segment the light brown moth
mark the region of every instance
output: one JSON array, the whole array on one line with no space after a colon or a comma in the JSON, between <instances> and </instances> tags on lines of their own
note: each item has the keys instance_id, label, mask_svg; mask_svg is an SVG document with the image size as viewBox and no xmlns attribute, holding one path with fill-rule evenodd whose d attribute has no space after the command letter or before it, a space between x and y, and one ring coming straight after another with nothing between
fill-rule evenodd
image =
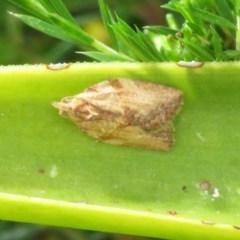
<instances>
[{"instance_id":1,"label":"light brown moth","mask_svg":"<svg viewBox=\"0 0 240 240\"><path fill-rule=\"evenodd\" d=\"M183 100L183 93L176 89L161 85L154 84L146 82L124 79L114 79L112 80L107 80L91 86L75 96L63 98L60 102L54 102L53 106L59 109L61 115L66 116L82 130L91 136L106 143L123 145L140 147L155 150L169 150L173 144L174 140L173 134L174 130L172 121L180 110Z\"/></svg>"}]
</instances>

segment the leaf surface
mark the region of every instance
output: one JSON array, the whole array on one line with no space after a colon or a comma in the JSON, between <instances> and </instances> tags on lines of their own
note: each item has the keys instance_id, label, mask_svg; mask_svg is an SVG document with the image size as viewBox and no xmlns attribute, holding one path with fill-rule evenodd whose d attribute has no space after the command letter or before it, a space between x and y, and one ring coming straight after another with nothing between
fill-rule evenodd
<instances>
[{"instance_id":1,"label":"leaf surface","mask_svg":"<svg viewBox=\"0 0 240 240\"><path fill-rule=\"evenodd\" d=\"M0 67L0 142L0 219L20 221L96 230L141 235L171 239L239 239L240 209L239 144L240 140L239 109L240 98L239 63L216 63L212 62L197 68L180 67L175 63L148 64L128 63L81 63L71 64L60 70L51 70L44 65L33 65ZM59 116L57 110L51 106L51 102L76 94L91 85L100 81L120 77L149 81L177 88L184 92L184 107L174 122L176 143L170 152L151 151L143 149L109 145L98 142L80 131L69 121Z\"/></svg>"}]
</instances>

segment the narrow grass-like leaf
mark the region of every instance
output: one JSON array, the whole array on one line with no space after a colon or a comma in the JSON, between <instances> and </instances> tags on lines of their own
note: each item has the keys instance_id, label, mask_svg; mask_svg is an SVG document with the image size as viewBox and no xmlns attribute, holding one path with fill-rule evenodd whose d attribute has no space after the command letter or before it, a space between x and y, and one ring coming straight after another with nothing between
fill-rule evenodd
<instances>
[{"instance_id":1,"label":"narrow grass-like leaf","mask_svg":"<svg viewBox=\"0 0 240 240\"><path fill-rule=\"evenodd\" d=\"M185 26L187 26L191 31L194 35L198 35L202 37L205 37L206 35L206 31L204 27L200 25L200 26L196 24L191 22L187 22L186 24L185 22Z\"/></svg>"},{"instance_id":2,"label":"narrow grass-like leaf","mask_svg":"<svg viewBox=\"0 0 240 240\"><path fill-rule=\"evenodd\" d=\"M100 52L92 51L88 51L84 52L76 52L82 54L98 61L103 62L116 62L114 61L122 62L127 61L132 62L130 61L134 62L134 59L132 59L122 56L118 54L113 54Z\"/></svg>"},{"instance_id":3,"label":"narrow grass-like leaf","mask_svg":"<svg viewBox=\"0 0 240 240\"><path fill-rule=\"evenodd\" d=\"M118 37L121 41L123 45L124 45L126 49L131 49L131 52L136 61L149 61L150 58L152 61L152 58L148 51L147 50L139 40L138 36L137 35L131 28L127 29L129 27L128 26L123 23L125 22L120 21L115 25L114 26L114 30L115 30Z\"/></svg>"},{"instance_id":4,"label":"narrow grass-like leaf","mask_svg":"<svg viewBox=\"0 0 240 240\"><path fill-rule=\"evenodd\" d=\"M229 50L225 51L222 53L221 58L225 60L230 60L232 59L236 60L240 60L240 50Z\"/></svg>"},{"instance_id":5,"label":"narrow grass-like leaf","mask_svg":"<svg viewBox=\"0 0 240 240\"><path fill-rule=\"evenodd\" d=\"M151 55L151 57L153 60L154 61L160 61L164 60L161 56L153 43L152 39L150 39L148 35L144 34L139 28L136 29L136 33L138 37L139 38L137 38L148 52L149 55Z\"/></svg>"},{"instance_id":6,"label":"narrow grass-like leaf","mask_svg":"<svg viewBox=\"0 0 240 240\"><path fill-rule=\"evenodd\" d=\"M48 9L43 8L41 4L38 3L40 2L36 2L33 4L28 0L23 0L19 1L13 0L9 0L7 1L13 5L13 6L17 7L21 11L23 15L28 15L33 16L42 20L49 21L48 14Z\"/></svg>"},{"instance_id":7,"label":"narrow grass-like leaf","mask_svg":"<svg viewBox=\"0 0 240 240\"><path fill-rule=\"evenodd\" d=\"M80 28L78 29L71 29L73 30L70 35L68 31L63 31L63 28L61 28L43 21L37 18L26 15L12 13L12 15L13 15L28 25L42 32L54 37L77 44L81 43L85 45L86 46L91 46L94 41L94 40L91 36L86 34L85 32L80 30Z\"/></svg>"},{"instance_id":8,"label":"narrow grass-like leaf","mask_svg":"<svg viewBox=\"0 0 240 240\"><path fill-rule=\"evenodd\" d=\"M91 47L103 52L110 53L116 53L114 50L108 47L94 38L79 27L64 19L55 14L50 14L51 18L55 24L51 24L44 21L40 19L26 15L11 13L15 16L28 25L42 32L46 33L51 36L67 41L77 44L80 44L85 46L86 47Z\"/></svg>"},{"instance_id":9,"label":"narrow grass-like leaf","mask_svg":"<svg viewBox=\"0 0 240 240\"><path fill-rule=\"evenodd\" d=\"M163 35L171 35L176 36L174 35L178 32L177 31L168 27L162 26L144 26L144 29L146 29L152 32Z\"/></svg>"},{"instance_id":10,"label":"narrow grass-like leaf","mask_svg":"<svg viewBox=\"0 0 240 240\"><path fill-rule=\"evenodd\" d=\"M179 29L179 20L177 20L173 14L169 13L167 14L166 15L166 21L169 28L175 30L179 31L180 27Z\"/></svg>"},{"instance_id":11,"label":"narrow grass-like leaf","mask_svg":"<svg viewBox=\"0 0 240 240\"><path fill-rule=\"evenodd\" d=\"M220 16L224 18L230 22L233 22L232 11L229 5L230 4L229 1L214 1L215 4L214 5L217 10L217 12L218 12Z\"/></svg>"},{"instance_id":12,"label":"narrow grass-like leaf","mask_svg":"<svg viewBox=\"0 0 240 240\"><path fill-rule=\"evenodd\" d=\"M190 2L188 1L182 2L184 1L170 1L166 4L162 5L162 8L170 10L176 12L180 13L185 19L185 21L194 22L194 20L196 20L195 16L189 11L189 8L192 7Z\"/></svg>"},{"instance_id":13,"label":"narrow grass-like leaf","mask_svg":"<svg viewBox=\"0 0 240 240\"><path fill-rule=\"evenodd\" d=\"M235 1L233 0L233 6L235 6L235 13L238 17L240 14L240 1L236 0Z\"/></svg>"},{"instance_id":14,"label":"narrow grass-like leaf","mask_svg":"<svg viewBox=\"0 0 240 240\"><path fill-rule=\"evenodd\" d=\"M212 41L214 49L214 54L216 58L216 60L222 60L222 59L218 57L222 56L222 52L223 52L221 39L219 35L215 30L214 28L211 28L212 37Z\"/></svg>"},{"instance_id":15,"label":"narrow grass-like leaf","mask_svg":"<svg viewBox=\"0 0 240 240\"><path fill-rule=\"evenodd\" d=\"M191 8L190 11L197 17L205 21L219 26L228 28L232 30L236 30L236 28L235 24L228 20L220 16L209 12L201 9Z\"/></svg>"},{"instance_id":16,"label":"narrow grass-like leaf","mask_svg":"<svg viewBox=\"0 0 240 240\"><path fill-rule=\"evenodd\" d=\"M99 0L99 5L101 14L103 21L104 24L108 32L110 38L112 42L113 46L116 50L119 50L117 37L116 36L111 26L111 24L112 26L115 22L114 18L106 4L104 0Z\"/></svg>"},{"instance_id":17,"label":"narrow grass-like leaf","mask_svg":"<svg viewBox=\"0 0 240 240\"><path fill-rule=\"evenodd\" d=\"M50 16L56 25L57 26L63 30L75 39L75 38L78 39L79 43L90 47L94 44L93 43L97 41L95 38L86 32L79 26L77 24L73 24L56 14L51 14Z\"/></svg>"},{"instance_id":18,"label":"narrow grass-like leaf","mask_svg":"<svg viewBox=\"0 0 240 240\"><path fill-rule=\"evenodd\" d=\"M178 11L179 3L180 2L174 1L169 1L165 4L161 5L161 8L166 9L172 11L180 12Z\"/></svg>"},{"instance_id":19,"label":"narrow grass-like leaf","mask_svg":"<svg viewBox=\"0 0 240 240\"><path fill-rule=\"evenodd\" d=\"M153 42L149 37L147 34L145 34L136 27L135 31L125 22L121 19L119 17L117 23L113 25L113 28L117 36L121 41L124 45L123 50L124 52L124 48L127 49L131 49L131 51L135 57L136 61L159 61L163 60Z\"/></svg>"},{"instance_id":20,"label":"narrow grass-like leaf","mask_svg":"<svg viewBox=\"0 0 240 240\"><path fill-rule=\"evenodd\" d=\"M74 19L63 3L61 0L49 0L49 4L51 4L52 8L61 16L67 20L71 21L72 23L76 24L75 20ZM46 0L45 2L47 2Z\"/></svg>"},{"instance_id":21,"label":"narrow grass-like leaf","mask_svg":"<svg viewBox=\"0 0 240 240\"><path fill-rule=\"evenodd\" d=\"M29 6L29 9L37 9L36 12L38 12L38 8L41 13L39 16L32 15L18 14L11 13L16 17L28 25L34 28L51 36L67 41L77 44L80 44L86 47L94 48L97 50L107 53L116 53L115 51L99 41L80 28L73 19L69 21L69 17L65 18L60 15L60 13L64 14L66 17L67 13L66 12L59 2L58 3L55 10L49 2L42 4L42 1L37 2L33 2L24 0L21 2L27 4L19 9L25 9L26 6ZM15 1L11 0L15 6L20 6Z\"/></svg>"},{"instance_id":22,"label":"narrow grass-like leaf","mask_svg":"<svg viewBox=\"0 0 240 240\"><path fill-rule=\"evenodd\" d=\"M119 40L120 40L122 44L122 48L126 47L125 54L130 55L130 57L134 58L135 61L147 61L148 57L148 56L144 54L144 50L140 44L136 43L137 42L133 39L128 37L130 36L126 34L119 30L117 31L116 32L116 36L117 34ZM131 49L131 52L129 52L129 49ZM116 26L114 29L117 30Z\"/></svg>"},{"instance_id":23,"label":"narrow grass-like leaf","mask_svg":"<svg viewBox=\"0 0 240 240\"><path fill-rule=\"evenodd\" d=\"M184 48L193 54L193 56L197 56L195 57L199 58L194 60L207 61L213 61L214 59L214 58L211 53L210 53L205 49L201 48L195 44L189 41L183 39L182 41L184 45Z\"/></svg>"},{"instance_id":24,"label":"narrow grass-like leaf","mask_svg":"<svg viewBox=\"0 0 240 240\"><path fill-rule=\"evenodd\" d=\"M175 61L183 58L188 60L195 59L199 59L207 61L218 60L224 60L222 52L229 50L239 50L240 34L239 35L240 17L237 15L234 19L234 13L239 13L240 5L238 1L230 0L221 2L193 1L188 0L184 1L171 0L167 4L163 5L164 8L179 13L186 19L180 28L172 13L168 19L169 27L155 26L149 26L145 27L148 31L143 31L137 28L134 29L117 16L113 15L106 4L105 0L98 0L103 21L113 45L113 49L98 41L80 28L63 4L61 0L54 1L52 0L48 1L42 0L37 1L29 0L8 0L13 4L27 14L23 15L14 15L29 25L52 36L78 44L81 44L94 50L88 55L100 60L113 59L119 54L119 59L142 61L146 62L151 61ZM185 50L178 46L176 41L171 42L167 40L165 36L170 35L174 36L178 32L183 33L180 40L184 45ZM233 42L235 42L235 49L233 49ZM159 49L163 54L159 55ZM97 52L102 52L102 55ZM235 27L235 20L237 23Z\"/></svg>"}]
</instances>

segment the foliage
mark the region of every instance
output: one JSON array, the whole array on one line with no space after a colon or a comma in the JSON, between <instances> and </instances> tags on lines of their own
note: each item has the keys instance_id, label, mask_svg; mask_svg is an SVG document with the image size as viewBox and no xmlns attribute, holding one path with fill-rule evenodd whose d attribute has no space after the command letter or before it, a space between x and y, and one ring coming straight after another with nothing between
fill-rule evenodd
<instances>
[{"instance_id":1,"label":"foliage","mask_svg":"<svg viewBox=\"0 0 240 240\"><path fill-rule=\"evenodd\" d=\"M217 1L212 1L172 0L161 7L179 13L184 19L181 25L177 24L176 15L171 14L167 15L168 27L164 26L147 26L142 29L136 27L133 29L122 19L115 14L112 14L104 0L99 0L99 4L102 17L105 26L111 39L112 47L110 47L98 40L83 30L76 22L63 4L61 0L51 1L39 0L41 1L23 0L8 0L20 10L22 14L16 13L11 13L27 24L36 29L54 37L90 48L93 50L81 52L81 53L99 61L138 61L142 62L177 61L181 60L216 61L237 60L240 58L239 9L239 1L235 0Z\"/></svg>"},{"instance_id":2,"label":"foliage","mask_svg":"<svg viewBox=\"0 0 240 240\"><path fill-rule=\"evenodd\" d=\"M126 235L112 234L83 230L79 230L67 228L62 228L25 223L18 223L6 221L0 221L0 239L3 240L61 240L126 240L130 237ZM145 238L131 237L132 240L150 240L150 238Z\"/></svg>"},{"instance_id":3,"label":"foliage","mask_svg":"<svg viewBox=\"0 0 240 240\"><path fill-rule=\"evenodd\" d=\"M236 112L239 100L237 67L225 65L207 65L191 72L183 68L173 71L170 65L159 67L155 65L139 65L131 70L128 62L124 68L117 64L117 68L109 66L86 69L87 65L79 67L80 71L71 70L68 76L61 72L61 78L56 77L56 71L52 76L42 65L39 73L36 66L28 72L18 70L16 75L11 68L9 74L2 77L2 107L1 116L3 135L6 144L2 146L3 156L7 156L2 165L2 191L28 196L20 202L10 195L6 202L3 194L1 201L5 207L1 213L3 219L30 221L75 227L82 227L99 230L105 229L113 231L147 234L151 236L166 236L175 240L182 234L189 237L204 235L210 239L225 235L225 239L236 239L239 220L238 212L238 174L237 147L230 137L235 136L234 142L238 142L237 117L232 117ZM168 26L147 26L142 29L138 27L133 28L117 15L113 14L103 0L99 1L102 18L111 40L111 47L86 32L73 18L60 0L39 1L27 0L10 0L21 12L12 14L34 28L65 41L84 46L88 49L82 53L100 61L136 61L149 62L188 60L211 61L239 60L239 18L239 1L230 0L222 1L203 1L173 0L164 5L165 9L175 12L166 16ZM52 113L49 103L68 92L74 93L80 85L82 89L88 84L116 75L157 81L157 76L162 75L161 83L169 84L184 90L186 99L182 116L176 125L178 145L170 155L142 151L135 149L119 149L96 143L84 136L79 141L79 133L65 126L65 122L60 123L57 115ZM44 198L65 200L68 204L79 202L79 196L83 197L84 204L90 208L95 204L114 206L121 211L117 214L126 224L126 230L119 224L113 228L111 224L113 218L109 217L108 212L103 212L98 222L94 224L96 218L92 218L92 208L84 217L90 217L89 226L73 225L82 222L74 220L73 216L81 217L76 204L71 212L62 206L65 211L59 213L58 204L47 206L47 211L42 211L43 204L35 216L30 215L39 208L34 205L34 200L42 203ZM57 162L61 178L53 179L45 169L54 169ZM197 187L207 179L211 184L211 189L203 192ZM143 216L137 215L124 216L122 209L131 208ZM13 206L20 205L18 211L12 216L11 198ZM163 213L161 217L154 222L156 213ZM47 141L43 130L48 125ZM143 228L131 223L143 222ZM175 178L170 177L169 171L174 172ZM14 126L14 132L10 131L8 126ZM79 142L81 142L83 151L79 151ZM166 214L179 214L171 218ZM194 85L189 85L191 79L194 79ZM211 81L205 76L213 76ZM43 76L47 76L47 81L43 81ZM126 172L132 177L126 178ZM38 196L37 200L29 196ZM178 23L183 16L182 24ZM148 221L148 213L152 218ZM17 80L11 78L17 75ZM174 230L168 226L174 226Z\"/></svg>"}]
</instances>

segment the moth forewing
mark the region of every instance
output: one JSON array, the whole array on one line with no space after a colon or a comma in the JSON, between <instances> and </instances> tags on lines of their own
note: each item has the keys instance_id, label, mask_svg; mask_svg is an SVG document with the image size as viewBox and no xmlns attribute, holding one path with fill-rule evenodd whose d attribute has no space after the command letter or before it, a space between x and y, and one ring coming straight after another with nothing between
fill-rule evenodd
<instances>
[{"instance_id":1,"label":"moth forewing","mask_svg":"<svg viewBox=\"0 0 240 240\"><path fill-rule=\"evenodd\" d=\"M172 122L180 110L183 103L183 93L179 90L165 86L141 81L122 79L113 79L104 81L89 87L82 92L72 97L65 97L59 102L54 102L53 106L59 109L60 114L67 117L81 129L93 137L99 140L107 143L139 147L156 150L169 150L173 144L174 140L173 132L174 131Z\"/></svg>"}]
</instances>

